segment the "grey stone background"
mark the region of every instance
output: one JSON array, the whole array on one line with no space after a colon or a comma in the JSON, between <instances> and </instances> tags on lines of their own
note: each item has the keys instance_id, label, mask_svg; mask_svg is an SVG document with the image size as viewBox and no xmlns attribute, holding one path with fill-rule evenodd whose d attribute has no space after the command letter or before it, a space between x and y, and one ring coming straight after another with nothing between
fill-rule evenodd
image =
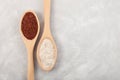
<instances>
[{"instance_id":1,"label":"grey stone background","mask_svg":"<svg viewBox=\"0 0 120 80\"><path fill-rule=\"evenodd\" d=\"M58 47L58 58L57 63L54 69L50 72L45 72L39 68L35 56L35 80L120 80L120 25L120 0L50 0L52 1L52 5L51 10L52 8L51 17L51 30L54 37L57 45ZM27 80L27 56L26 49L21 38L19 31L19 26L20 18L24 12L25 11L30 9L34 10L37 14L41 23L41 27L43 27L43 0L0 0L0 80Z\"/></svg>"}]
</instances>

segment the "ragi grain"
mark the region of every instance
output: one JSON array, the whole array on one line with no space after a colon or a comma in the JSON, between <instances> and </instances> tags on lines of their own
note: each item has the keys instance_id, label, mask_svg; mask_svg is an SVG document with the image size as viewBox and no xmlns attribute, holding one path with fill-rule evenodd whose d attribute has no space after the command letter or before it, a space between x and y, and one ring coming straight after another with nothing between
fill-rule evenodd
<instances>
[{"instance_id":1,"label":"ragi grain","mask_svg":"<svg viewBox=\"0 0 120 80\"><path fill-rule=\"evenodd\" d=\"M38 29L37 19L36 19L35 15L31 12L27 12L24 16L22 21L21 28L22 31L24 36L28 39L30 40L34 39L37 33Z\"/></svg>"}]
</instances>

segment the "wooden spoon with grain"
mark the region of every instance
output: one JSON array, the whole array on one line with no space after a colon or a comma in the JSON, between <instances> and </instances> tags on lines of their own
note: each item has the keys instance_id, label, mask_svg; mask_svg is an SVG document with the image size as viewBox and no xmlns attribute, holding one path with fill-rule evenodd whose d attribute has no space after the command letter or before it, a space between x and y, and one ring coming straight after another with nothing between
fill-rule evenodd
<instances>
[{"instance_id":1,"label":"wooden spoon with grain","mask_svg":"<svg viewBox=\"0 0 120 80\"><path fill-rule=\"evenodd\" d=\"M28 55L28 80L34 80L34 65L33 54L34 46L36 42L40 29L39 21L36 14L32 11L29 11L25 12L25 13L22 18L20 24L21 24L20 27L20 32L23 40L27 49Z\"/></svg>"},{"instance_id":2,"label":"wooden spoon with grain","mask_svg":"<svg viewBox=\"0 0 120 80\"><path fill-rule=\"evenodd\" d=\"M40 66L43 70L48 71L52 70L56 62L57 56L57 48L54 40L50 30L50 4L51 0L44 0L44 22L45 20L44 24L45 22L44 26L44 30L40 41L37 48L37 60Z\"/></svg>"}]
</instances>

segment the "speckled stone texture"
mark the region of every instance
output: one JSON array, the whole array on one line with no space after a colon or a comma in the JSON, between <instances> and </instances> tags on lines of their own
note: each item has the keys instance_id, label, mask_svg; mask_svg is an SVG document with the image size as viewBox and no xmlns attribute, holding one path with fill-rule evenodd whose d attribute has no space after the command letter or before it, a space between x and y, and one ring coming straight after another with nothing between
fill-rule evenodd
<instances>
[{"instance_id":1,"label":"speckled stone texture","mask_svg":"<svg viewBox=\"0 0 120 80\"><path fill-rule=\"evenodd\" d=\"M39 67L36 60L36 55L34 51L35 65L35 80L120 80L120 0L50 0L52 1L51 22L51 30L56 42L58 49L58 58L57 63L54 69L50 72L45 72L39 68ZM19 31L19 27L20 19L24 11L31 9L35 11L37 14L41 23L41 27L43 27L43 0L0 0L0 80L27 80L27 52L20 35Z\"/></svg>"}]
</instances>

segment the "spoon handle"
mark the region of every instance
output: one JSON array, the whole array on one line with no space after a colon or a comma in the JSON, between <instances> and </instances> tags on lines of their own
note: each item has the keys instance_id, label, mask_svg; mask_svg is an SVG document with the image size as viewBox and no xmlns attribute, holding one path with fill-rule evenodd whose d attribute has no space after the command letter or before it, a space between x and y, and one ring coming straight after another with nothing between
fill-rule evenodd
<instances>
[{"instance_id":1,"label":"spoon handle","mask_svg":"<svg viewBox=\"0 0 120 80\"><path fill-rule=\"evenodd\" d=\"M49 33L50 29L50 4L51 0L44 0L44 15L45 23L44 30L48 30L46 32L48 31Z\"/></svg>"},{"instance_id":2,"label":"spoon handle","mask_svg":"<svg viewBox=\"0 0 120 80\"><path fill-rule=\"evenodd\" d=\"M28 80L34 80L34 67L33 54L33 49L28 49Z\"/></svg>"}]
</instances>

